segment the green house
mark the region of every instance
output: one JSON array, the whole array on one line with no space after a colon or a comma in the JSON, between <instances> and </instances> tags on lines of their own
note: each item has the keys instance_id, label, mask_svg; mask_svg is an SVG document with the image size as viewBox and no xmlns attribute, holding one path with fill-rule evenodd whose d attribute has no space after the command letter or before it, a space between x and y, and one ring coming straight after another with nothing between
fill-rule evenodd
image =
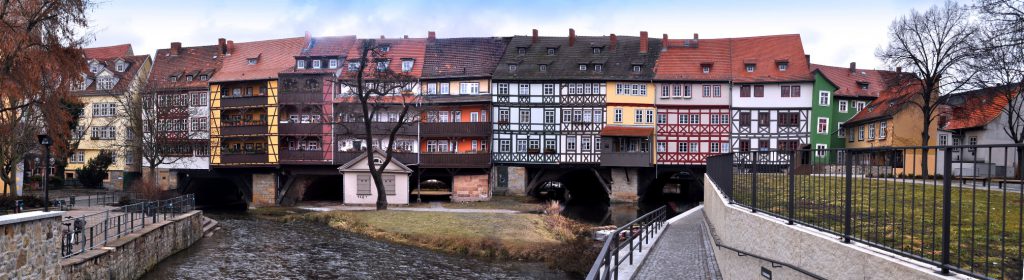
<instances>
[{"instance_id":1,"label":"green house","mask_svg":"<svg viewBox=\"0 0 1024 280\"><path fill-rule=\"evenodd\" d=\"M811 67L814 78L812 107L810 123L810 148L815 150L840 149L845 147L845 133L839 127L855 115L873 100L877 98L882 90L886 88L883 77L888 71L857 69L855 63L851 63L849 68L812 64ZM837 152L830 152L823 151L812 154L813 161L817 163L836 163Z\"/></svg>"}]
</instances>

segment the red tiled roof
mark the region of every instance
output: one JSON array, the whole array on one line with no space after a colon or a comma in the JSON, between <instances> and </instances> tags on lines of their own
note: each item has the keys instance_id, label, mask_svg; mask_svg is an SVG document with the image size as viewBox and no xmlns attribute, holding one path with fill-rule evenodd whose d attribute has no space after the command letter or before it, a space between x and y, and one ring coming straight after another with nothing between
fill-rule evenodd
<instances>
[{"instance_id":1,"label":"red tiled roof","mask_svg":"<svg viewBox=\"0 0 1024 280\"><path fill-rule=\"evenodd\" d=\"M963 104L950 106L951 111L947 116L947 121L943 129L951 130L966 129L984 126L998 117L1002 112L1012 98L1016 98L1021 89L1014 89L1010 87L1000 87L996 88L988 88L955 95L962 98Z\"/></svg>"},{"instance_id":2,"label":"red tiled roof","mask_svg":"<svg viewBox=\"0 0 1024 280\"><path fill-rule=\"evenodd\" d=\"M149 80L150 85L159 88L206 88L208 81L202 81L199 75L207 75L209 79L213 78L220 67L224 59L217 45L211 45L209 46L182 47L177 55L172 55L170 49L160 49L156 51L153 68ZM186 76L192 75L193 79L191 82L187 81ZM171 76L178 77L176 82L171 82Z\"/></svg>"},{"instance_id":3,"label":"red tiled roof","mask_svg":"<svg viewBox=\"0 0 1024 280\"><path fill-rule=\"evenodd\" d=\"M114 76L118 80L111 90L97 90L98 80L96 75L100 73L93 73L88 71L84 72L89 82L85 90L75 91L76 94L103 94L116 93L127 89L136 78L143 65L151 58L147 55L141 55L137 56L132 56L112 57L100 59L89 58L89 62L95 60ZM116 71L116 62L121 59L127 64L127 68L122 72Z\"/></svg>"},{"instance_id":4,"label":"red tiled roof","mask_svg":"<svg viewBox=\"0 0 1024 280\"><path fill-rule=\"evenodd\" d=\"M919 96L920 88L919 84L914 83L907 86L894 86L882 91L879 98L875 99L862 110L844 124L850 124L850 125L877 119L891 117L905 108L913 100Z\"/></svg>"},{"instance_id":5,"label":"red tiled roof","mask_svg":"<svg viewBox=\"0 0 1024 280\"><path fill-rule=\"evenodd\" d=\"M616 126L605 126L601 131L600 136L610 136L633 137L647 137L653 135L654 128L650 127L638 127Z\"/></svg>"},{"instance_id":6,"label":"red tiled roof","mask_svg":"<svg viewBox=\"0 0 1024 280\"><path fill-rule=\"evenodd\" d=\"M848 67L840 67L811 64L812 71L816 71L838 88L833 94L836 96L857 97L866 97L877 98L879 95L887 86L884 75L894 73L890 71L858 69L856 69L852 73ZM866 90L860 88L860 83L867 83L868 87Z\"/></svg>"},{"instance_id":7,"label":"red tiled roof","mask_svg":"<svg viewBox=\"0 0 1024 280\"><path fill-rule=\"evenodd\" d=\"M732 73L734 82L741 83L784 82L809 81L814 81L810 73L809 63L806 58L799 33L787 35L777 35L728 39L732 42ZM780 71L776 65L780 62L788 62L787 71ZM745 67L748 62L756 64L755 72L747 72Z\"/></svg>"},{"instance_id":8,"label":"red tiled roof","mask_svg":"<svg viewBox=\"0 0 1024 280\"><path fill-rule=\"evenodd\" d=\"M660 80L718 81L725 81L730 79L730 61L731 43L730 39L726 39L676 40L669 39L667 50L661 54L656 64L656 72L655 79ZM704 64L710 64L711 68L709 73L703 73L702 68Z\"/></svg>"},{"instance_id":9,"label":"red tiled roof","mask_svg":"<svg viewBox=\"0 0 1024 280\"><path fill-rule=\"evenodd\" d=\"M311 45L306 47L300 54L302 56L334 56L343 57L348 53L350 48L356 42L356 38L353 34L346 36L335 36L315 37L311 38Z\"/></svg>"},{"instance_id":10,"label":"red tiled roof","mask_svg":"<svg viewBox=\"0 0 1024 280\"><path fill-rule=\"evenodd\" d=\"M411 71L405 74L419 78L422 74L422 68L424 63L426 43L426 38L406 38L404 39L359 39L350 49L346 57L348 61L358 60L361 55L362 48L362 44L368 40L373 40L379 45L389 45L389 50L384 53L382 57L376 57L370 58L370 63L375 63L374 59L388 59L390 61L387 67L396 73L401 73L402 59L413 59L414 62ZM365 70L368 74L376 71L376 65L366 65ZM347 63L342 67L344 74L348 74Z\"/></svg>"},{"instance_id":11,"label":"red tiled roof","mask_svg":"<svg viewBox=\"0 0 1024 280\"><path fill-rule=\"evenodd\" d=\"M86 58L97 59L113 58L115 57L130 56L134 55L132 49L131 44L122 44L120 45L116 45L103 47L87 48L83 48Z\"/></svg>"},{"instance_id":12,"label":"red tiled roof","mask_svg":"<svg viewBox=\"0 0 1024 280\"><path fill-rule=\"evenodd\" d=\"M427 43L423 68L423 78L448 78L471 77L487 77L491 76L503 54L507 45L511 38L485 37L478 38L450 38L438 39Z\"/></svg>"},{"instance_id":13,"label":"red tiled roof","mask_svg":"<svg viewBox=\"0 0 1024 280\"><path fill-rule=\"evenodd\" d=\"M210 82L227 82L232 81L276 79L279 72L289 69L294 65L294 57L299 54L306 45L306 41L304 37L279 39L251 42L233 43L234 49L229 51L229 55L225 56L221 69ZM249 58L258 58L257 64L252 65L248 64Z\"/></svg>"}]
</instances>

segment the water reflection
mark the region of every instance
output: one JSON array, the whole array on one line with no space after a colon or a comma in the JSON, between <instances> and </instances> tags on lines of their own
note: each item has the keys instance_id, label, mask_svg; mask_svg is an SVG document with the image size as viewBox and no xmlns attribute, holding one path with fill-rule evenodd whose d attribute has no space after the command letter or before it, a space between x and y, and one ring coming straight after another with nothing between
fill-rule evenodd
<instances>
[{"instance_id":1,"label":"water reflection","mask_svg":"<svg viewBox=\"0 0 1024 280\"><path fill-rule=\"evenodd\" d=\"M549 269L544 264L493 263L373 240L318 224L300 222L287 224L261 220L238 215L216 216L223 229L210 238L204 238L191 247L163 261L152 271L144 275L141 279L566 279L568 275L560 271Z\"/></svg>"}]
</instances>

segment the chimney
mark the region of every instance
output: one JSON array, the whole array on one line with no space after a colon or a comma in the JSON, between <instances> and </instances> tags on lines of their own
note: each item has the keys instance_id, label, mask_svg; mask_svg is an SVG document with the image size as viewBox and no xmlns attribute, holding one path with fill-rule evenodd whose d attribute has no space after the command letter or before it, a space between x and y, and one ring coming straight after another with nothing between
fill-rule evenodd
<instances>
[{"instance_id":1,"label":"chimney","mask_svg":"<svg viewBox=\"0 0 1024 280\"><path fill-rule=\"evenodd\" d=\"M537 43L538 39L538 31L537 29L533 29L532 32L532 42L530 43L534 44Z\"/></svg>"},{"instance_id":2,"label":"chimney","mask_svg":"<svg viewBox=\"0 0 1024 280\"><path fill-rule=\"evenodd\" d=\"M179 42L172 42L171 45L170 51L171 55L175 55L176 56L180 54L181 47L181 43Z\"/></svg>"},{"instance_id":3,"label":"chimney","mask_svg":"<svg viewBox=\"0 0 1024 280\"><path fill-rule=\"evenodd\" d=\"M308 45L308 41L309 43L311 39L311 35L309 31L306 31L304 36L305 40L307 43Z\"/></svg>"},{"instance_id":4,"label":"chimney","mask_svg":"<svg viewBox=\"0 0 1024 280\"><path fill-rule=\"evenodd\" d=\"M219 38L218 40L218 44L221 55L226 54L226 39L224 38Z\"/></svg>"},{"instance_id":5,"label":"chimney","mask_svg":"<svg viewBox=\"0 0 1024 280\"><path fill-rule=\"evenodd\" d=\"M902 73L902 67L896 67L896 72L898 73Z\"/></svg>"},{"instance_id":6,"label":"chimney","mask_svg":"<svg viewBox=\"0 0 1024 280\"><path fill-rule=\"evenodd\" d=\"M856 62L851 62L849 67L849 71L852 73L856 72Z\"/></svg>"},{"instance_id":7,"label":"chimney","mask_svg":"<svg viewBox=\"0 0 1024 280\"><path fill-rule=\"evenodd\" d=\"M569 45L571 48L574 44L576 40L576 37L574 29L570 28L569 31Z\"/></svg>"},{"instance_id":8,"label":"chimney","mask_svg":"<svg viewBox=\"0 0 1024 280\"><path fill-rule=\"evenodd\" d=\"M403 39L408 39L409 38L408 35L403 35Z\"/></svg>"},{"instance_id":9,"label":"chimney","mask_svg":"<svg viewBox=\"0 0 1024 280\"><path fill-rule=\"evenodd\" d=\"M613 33L611 34L610 35L610 50L614 50L616 48L617 42L617 38L615 34Z\"/></svg>"},{"instance_id":10,"label":"chimney","mask_svg":"<svg viewBox=\"0 0 1024 280\"><path fill-rule=\"evenodd\" d=\"M644 31L640 31L640 44L639 49L640 47L640 53L647 53L648 51L648 32Z\"/></svg>"},{"instance_id":11,"label":"chimney","mask_svg":"<svg viewBox=\"0 0 1024 280\"><path fill-rule=\"evenodd\" d=\"M699 36L698 33L693 33L693 40L699 40Z\"/></svg>"},{"instance_id":12,"label":"chimney","mask_svg":"<svg viewBox=\"0 0 1024 280\"><path fill-rule=\"evenodd\" d=\"M233 40L229 40L226 42L225 55L229 55L233 52L234 46Z\"/></svg>"},{"instance_id":13,"label":"chimney","mask_svg":"<svg viewBox=\"0 0 1024 280\"><path fill-rule=\"evenodd\" d=\"M810 56L809 54L805 54L805 59L808 65L808 67L811 63Z\"/></svg>"},{"instance_id":14,"label":"chimney","mask_svg":"<svg viewBox=\"0 0 1024 280\"><path fill-rule=\"evenodd\" d=\"M668 37L667 33L663 33L662 46L661 51L663 51L663 52L667 50L668 42Z\"/></svg>"},{"instance_id":15,"label":"chimney","mask_svg":"<svg viewBox=\"0 0 1024 280\"><path fill-rule=\"evenodd\" d=\"M436 39L436 33L433 31L428 31L428 42L434 42Z\"/></svg>"},{"instance_id":16,"label":"chimney","mask_svg":"<svg viewBox=\"0 0 1024 280\"><path fill-rule=\"evenodd\" d=\"M382 35L380 37L381 40L385 39L385 37L386 36Z\"/></svg>"}]
</instances>

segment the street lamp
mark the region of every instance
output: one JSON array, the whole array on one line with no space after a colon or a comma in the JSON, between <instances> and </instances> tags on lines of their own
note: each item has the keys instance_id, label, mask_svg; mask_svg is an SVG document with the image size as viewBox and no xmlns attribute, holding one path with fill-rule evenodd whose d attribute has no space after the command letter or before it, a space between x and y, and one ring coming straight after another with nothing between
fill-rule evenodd
<instances>
[{"instance_id":1,"label":"street lamp","mask_svg":"<svg viewBox=\"0 0 1024 280\"><path fill-rule=\"evenodd\" d=\"M48 186L49 173L50 163L50 146L53 144L51 139L46 130L45 122L42 128L37 136L40 144L44 147L44 162L45 166L43 170L42 179L42 184L44 195L44 213L49 211Z\"/></svg>"}]
</instances>

